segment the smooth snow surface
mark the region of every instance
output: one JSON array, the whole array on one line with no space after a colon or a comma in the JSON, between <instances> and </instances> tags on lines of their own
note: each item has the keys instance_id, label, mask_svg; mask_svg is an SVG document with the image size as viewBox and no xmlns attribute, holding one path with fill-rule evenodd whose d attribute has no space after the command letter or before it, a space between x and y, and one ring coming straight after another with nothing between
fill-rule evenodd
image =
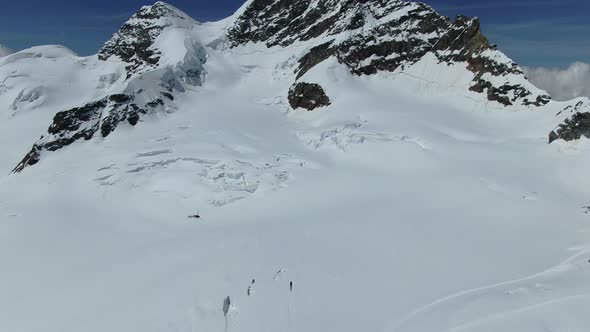
<instances>
[{"instance_id":1,"label":"smooth snow surface","mask_svg":"<svg viewBox=\"0 0 590 332\"><path fill-rule=\"evenodd\" d=\"M427 59L399 73L355 77L335 61L327 61L306 74L302 80L321 83L334 103L316 112L289 111L285 93L294 80L292 50L269 50L253 45L227 50L220 32L227 22L202 25L198 33L202 45L207 45L206 82L176 98L177 111L146 117L134 128L123 124L106 139L96 138L44 156L42 162L17 175L3 176L0 181L0 332L149 332L372 331L397 332L474 331L564 332L589 331L590 279L590 219L587 168L590 145L585 141L547 145L547 134L561 103L537 112L504 110L463 88L471 78L465 69L448 66L430 72ZM0 60L0 100L3 106L0 169L7 175L58 111L107 94L123 75L120 64L79 57L60 47L45 47L22 51Z\"/></svg>"}]
</instances>

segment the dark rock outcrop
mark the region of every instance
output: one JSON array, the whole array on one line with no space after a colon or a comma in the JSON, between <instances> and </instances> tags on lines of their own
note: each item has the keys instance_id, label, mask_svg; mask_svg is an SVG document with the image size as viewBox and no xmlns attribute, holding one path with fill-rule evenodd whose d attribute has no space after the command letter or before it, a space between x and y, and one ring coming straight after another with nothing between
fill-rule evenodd
<instances>
[{"instance_id":1,"label":"dark rock outcrop","mask_svg":"<svg viewBox=\"0 0 590 332\"><path fill-rule=\"evenodd\" d=\"M134 103L134 97L130 95L120 94L115 94L83 106L60 112L55 115L52 123L48 129L47 134L34 144L31 150L13 170L13 172L20 172L25 168L37 164L43 151L55 151L63 148L79 140L91 140L99 132L101 137L106 137L112 133L120 123L126 121L133 126L138 123L140 114L144 114L148 112Z\"/></svg>"},{"instance_id":2,"label":"dark rock outcrop","mask_svg":"<svg viewBox=\"0 0 590 332\"><path fill-rule=\"evenodd\" d=\"M548 138L550 144L558 139L562 139L566 141L571 141L580 139L582 137L590 138L590 105L587 100L577 100L574 105L573 102L557 113L556 116L562 118L561 122L554 130L550 132Z\"/></svg>"},{"instance_id":3,"label":"dark rock outcrop","mask_svg":"<svg viewBox=\"0 0 590 332\"><path fill-rule=\"evenodd\" d=\"M159 63L160 57L160 51L150 48L162 31L166 26L158 21L164 18L173 18L181 20L188 19L175 10L170 6L162 2L157 2L151 6L146 6L132 16L113 36L109 41L105 43L98 53L98 58L104 61L114 56L118 57L126 63L127 75L128 78L143 68L153 68Z\"/></svg>"},{"instance_id":4,"label":"dark rock outcrop","mask_svg":"<svg viewBox=\"0 0 590 332\"><path fill-rule=\"evenodd\" d=\"M299 82L291 87L288 97L290 105L293 109L302 108L311 111L317 108L327 106L332 103L322 87L318 84Z\"/></svg>"},{"instance_id":5,"label":"dark rock outcrop","mask_svg":"<svg viewBox=\"0 0 590 332\"><path fill-rule=\"evenodd\" d=\"M329 0L314 2L307 0L254 0L228 31L229 43L234 47L252 42L263 42L269 47L291 45L296 42L317 40L317 45L312 47L307 54L300 58L297 73L298 79L316 65L331 57L346 65L352 73L359 75L371 75L383 71L393 71L415 63L432 53L442 65L463 62L474 75L473 91L485 94L489 100L496 101L506 106L515 104L540 106L547 103L551 97L535 95L520 84L507 84L495 85L486 76L504 77L510 74L524 76L522 70L515 64L503 58L481 33L479 20L460 16L452 20L438 14L428 5L398 0Z\"/></svg>"},{"instance_id":6,"label":"dark rock outcrop","mask_svg":"<svg viewBox=\"0 0 590 332\"><path fill-rule=\"evenodd\" d=\"M590 112L578 112L571 117L565 120L564 123L560 124L557 129L551 132L549 136L549 144L556 140L561 139L568 141L578 140L583 136L590 139Z\"/></svg>"}]
</instances>

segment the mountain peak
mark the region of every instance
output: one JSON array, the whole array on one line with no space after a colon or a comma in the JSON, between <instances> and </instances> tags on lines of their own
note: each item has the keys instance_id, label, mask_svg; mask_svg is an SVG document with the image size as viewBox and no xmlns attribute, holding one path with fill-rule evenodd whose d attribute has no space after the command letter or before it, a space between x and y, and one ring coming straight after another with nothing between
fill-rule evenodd
<instances>
[{"instance_id":1,"label":"mountain peak","mask_svg":"<svg viewBox=\"0 0 590 332\"><path fill-rule=\"evenodd\" d=\"M228 35L232 48L251 43L264 43L268 47L286 47L296 43L307 43L310 51L300 59L296 77L300 78L313 67L330 58L335 58L357 75L371 75L384 71L393 72L400 71L427 58L433 58L441 65L464 64L474 77L469 90L486 95L488 99L504 105L543 106L549 101L549 97L528 82L520 68L491 44L480 31L479 19L458 15L454 21L440 14L424 3L396 0L369 1L365 0L251 0L229 30Z\"/></svg>"},{"instance_id":2,"label":"mountain peak","mask_svg":"<svg viewBox=\"0 0 590 332\"><path fill-rule=\"evenodd\" d=\"M159 1L150 6L144 6L129 19L103 46L98 53L99 60L106 60L112 57L116 57L128 64L126 67L128 74L128 78L144 68L153 68L159 63L160 57L160 52L152 47L154 43L164 29L171 27L188 28L196 23L186 14L180 10L162 1Z\"/></svg>"},{"instance_id":3,"label":"mountain peak","mask_svg":"<svg viewBox=\"0 0 590 332\"><path fill-rule=\"evenodd\" d=\"M36 164L44 151L55 151L81 140L88 140L98 136L107 137L123 122L135 127L142 116L175 108L175 94L185 92L185 87L201 85L204 73L204 64L207 59L205 50L194 34L196 22L181 11L163 2L157 2L153 5L143 7L128 20L99 51L98 58L103 61L110 60L124 66L126 71L126 79L120 81L118 73L109 85L108 93L102 94L100 99L91 100L80 106L63 110L56 114L46 134L35 143L30 151L13 170L18 173L28 166Z\"/></svg>"},{"instance_id":4,"label":"mountain peak","mask_svg":"<svg viewBox=\"0 0 590 332\"><path fill-rule=\"evenodd\" d=\"M184 20L192 20L189 16L179 9L165 2L161 1L158 1L152 5L148 6L144 6L136 13L131 18L143 19L147 19L172 18L178 18Z\"/></svg>"}]
</instances>

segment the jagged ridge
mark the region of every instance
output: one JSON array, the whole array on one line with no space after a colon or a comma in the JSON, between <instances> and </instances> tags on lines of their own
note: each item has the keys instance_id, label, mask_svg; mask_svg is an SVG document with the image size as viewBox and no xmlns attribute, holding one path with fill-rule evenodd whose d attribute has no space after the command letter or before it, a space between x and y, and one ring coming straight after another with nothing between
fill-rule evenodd
<instances>
[{"instance_id":1,"label":"jagged ridge","mask_svg":"<svg viewBox=\"0 0 590 332\"><path fill-rule=\"evenodd\" d=\"M542 106L550 100L549 96L536 94L520 84L496 83L490 78L511 75L524 76L522 70L510 61L497 61L496 58L502 58L481 32L479 20L460 16L453 21L437 13L426 4L396 0L367 1L363 0L329 0L323 1L301 0L253 0L228 32L231 45L235 47L252 42L263 42L269 47L280 46L285 47L298 42L309 42L317 44L300 60L296 76L301 77L313 67L331 57L348 66L352 73L359 75L370 75L382 71L393 71L416 62L429 53L434 53L441 63L466 62L474 75L472 91L486 94L489 99L507 106L516 104Z\"/></svg>"}]
</instances>

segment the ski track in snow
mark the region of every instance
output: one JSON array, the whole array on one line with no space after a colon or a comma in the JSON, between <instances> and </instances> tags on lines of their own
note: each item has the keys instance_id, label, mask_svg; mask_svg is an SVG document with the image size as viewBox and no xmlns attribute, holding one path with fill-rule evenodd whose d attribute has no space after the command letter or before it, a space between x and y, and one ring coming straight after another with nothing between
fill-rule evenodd
<instances>
[{"instance_id":1,"label":"ski track in snow","mask_svg":"<svg viewBox=\"0 0 590 332\"><path fill-rule=\"evenodd\" d=\"M530 276L458 292L436 300L414 311L387 331L396 332L415 332L442 331L453 332L464 331L484 327L488 324L541 308L576 300L590 298L590 288L580 285L568 295L561 294L552 288L553 283L574 280L578 278L577 282L585 282L590 275L590 265L588 261L590 250L586 249L581 251L557 265L545 271ZM455 319L461 320L451 322L452 318L461 313L462 309L473 310L479 305L484 305L486 314L472 315ZM519 298L513 302L510 296L522 295L526 298ZM579 293L582 288L588 288L588 293ZM490 303L497 302L495 307L490 307ZM504 309L508 307L514 307L508 311Z\"/></svg>"}]
</instances>

